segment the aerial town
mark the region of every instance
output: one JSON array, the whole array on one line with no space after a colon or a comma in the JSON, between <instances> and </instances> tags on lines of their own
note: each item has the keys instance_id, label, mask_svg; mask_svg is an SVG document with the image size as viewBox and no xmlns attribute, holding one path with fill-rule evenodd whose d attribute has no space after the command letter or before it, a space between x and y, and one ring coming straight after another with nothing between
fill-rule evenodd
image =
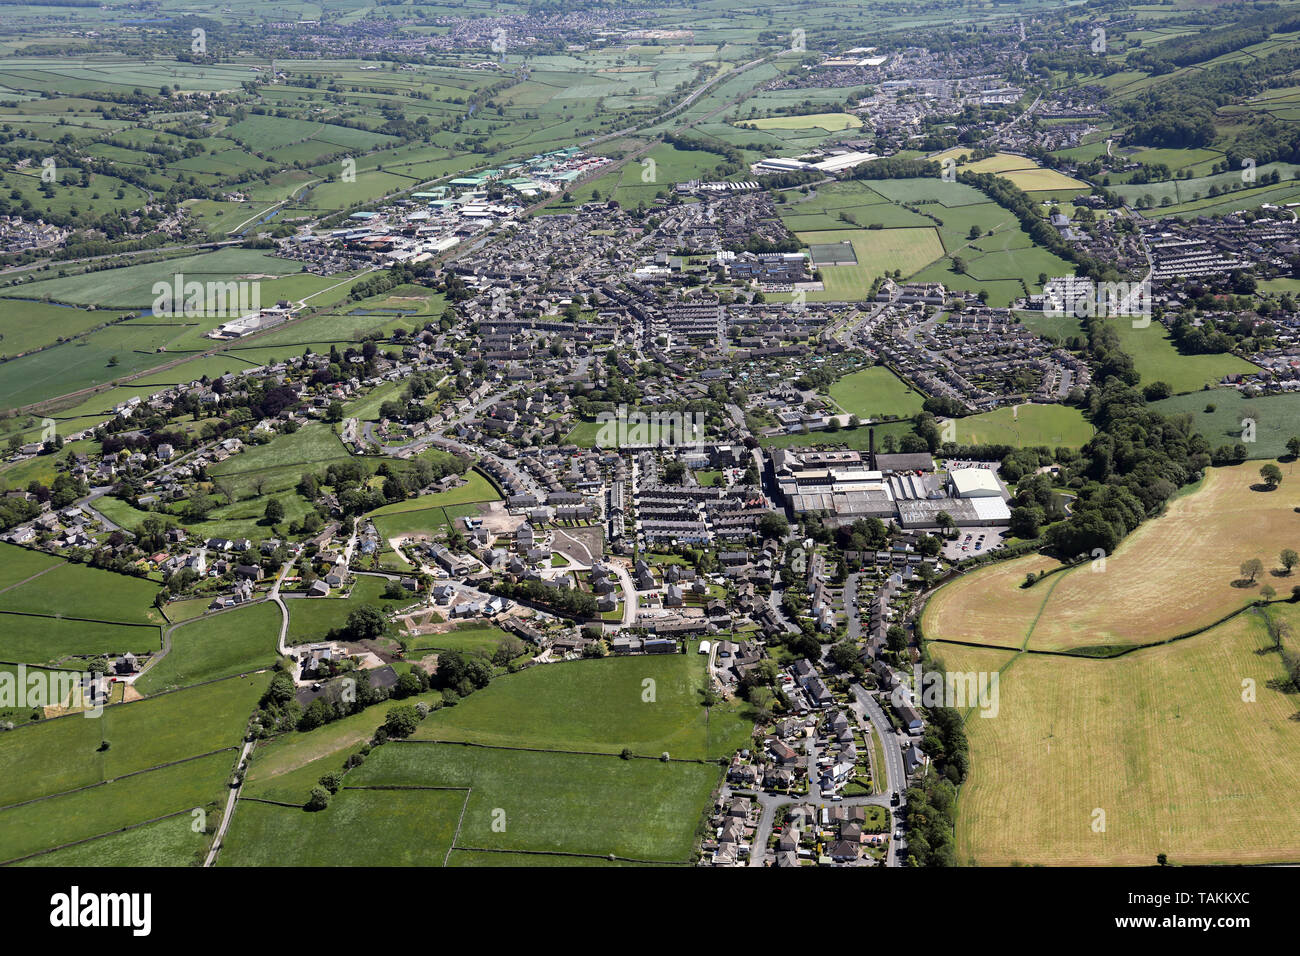
<instances>
[{"instance_id":1,"label":"aerial town","mask_svg":"<svg viewBox=\"0 0 1300 956\"><path fill-rule=\"evenodd\" d=\"M14 6L0 28L0 769L0 867L643 866L789 868L1273 867L1300 862L1293 794L1300 781L1300 553L1293 471L1300 454L1300 113L1300 6L1281 4L943 4L926 11L860 0L689 15L670 5L415 6L191 9L160 2Z\"/></svg>"}]
</instances>

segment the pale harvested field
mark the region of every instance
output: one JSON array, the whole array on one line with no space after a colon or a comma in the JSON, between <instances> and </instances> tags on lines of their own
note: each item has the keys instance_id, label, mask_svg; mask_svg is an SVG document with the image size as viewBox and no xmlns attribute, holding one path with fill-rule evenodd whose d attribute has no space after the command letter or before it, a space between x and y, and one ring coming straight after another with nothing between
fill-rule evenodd
<instances>
[{"instance_id":1,"label":"pale harvested field","mask_svg":"<svg viewBox=\"0 0 1300 956\"><path fill-rule=\"evenodd\" d=\"M1038 650L1069 650L1100 645L1136 645L1159 642L1214 623L1259 597L1260 587L1267 582L1283 597L1300 581L1300 570L1287 577L1275 574L1282 548L1300 549L1300 515L1293 511L1300 496L1300 476L1293 475L1291 463L1283 464L1284 482L1275 492L1254 491L1261 462L1249 462L1237 467L1210 469L1201 485L1171 502L1165 515L1147 522L1125 540L1097 571L1091 561L1051 577L1026 590L1019 587L1027 572L1052 565L1045 557L1030 556L977 571L939 590L925 610L922 621L925 637L1021 648L1032 627L1028 648ZM1254 587L1234 587L1243 561L1258 557L1266 568Z\"/></svg>"},{"instance_id":2,"label":"pale harvested field","mask_svg":"<svg viewBox=\"0 0 1300 956\"><path fill-rule=\"evenodd\" d=\"M1087 184L1052 169L1039 168L1008 171L1000 174L1019 188L1027 192L1050 190L1078 189L1082 191L1088 189Z\"/></svg>"},{"instance_id":3,"label":"pale harvested field","mask_svg":"<svg viewBox=\"0 0 1300 956\"><path fill-rule=\"evenodd\" d=\"M1257 611L1249 611L1203 634L1168 645L1141 649L1109 661L933 644L930 649L952 670L1001 670L998 716L986 720L973 711L966 721L972 771L960 794L957 822L957 854L960 865L1152 865L1160 852L1176 863L1259 863L1300 861L1300 722L1291 719L1300 707L1300 697L1267 686L1283 673L1277 654L1256 654L1268 641ZM1283 603L1272 608L1300 631L1300 607ZM1255 681L1256 702L1241 699L1246 677ZM1092 830L1095 809L1105 810L1105 832Z\"/></svg>"},{"instance_id":4,"label":"pale harvested field","mask_svg":"<svg viewBox=\"0 0 1300 956\"><path fill-rule=\"evenodd\" d=\"M972 163L960 164L960 169L978 173L992 173L1008 180L1022 190L1029 191L1076 189L1087 189L1087 184L1052 169L1043 168L1031 158L998 151L994 156ZM961 157L971 153L969 147L955 147L934 155L931 159L940 162L948 158L960 161Z\"/></svg>"},{"instance_id":5,"label":"pale harvested field","mask_svg":"<svg viewBox=\"0 0 1300 956\"><path fill-rule=\"evenodd\" d=\"M1021 587L1028 573L1057 568L1061 562L1039 554L1032 554L1024 557L992 564L946 584L931 598L924 610L922 618L923 633L928 640L943 639L1019 649L1023 646L1031 624L1042 607L1050 588L1068 571L1053 575L1029 588Z\"/></svg>"},{"instance_id":6,"label":"pale harvested field","mask_svg":"<svg viewBox=\"0 0 1300 956\"><path fill-rule=\"evenodd\" d=\"M1167 639L1211 624L1258 598L1260 587L1267 582L1284 597L1300 580L1300 570L1289 576L1274 576L1282 548L1300 549L1300 515L1293 511L1300 499L1300 477L1290 475L1291 464L1281 465L1285 479L1275 492L1253 491L1262 462L1249 462L1235 467L1209 469L1202 486L1170 503L1166 515L1143 524L1106 561L1105 570L1095 574L1088 563L1062 576L1031 636L1030 649L1066 649L1098 644L1142 644ZM1258 557L1266 569L1253 588L1234 587L1244 560Z\"/></svg>"}]
</instances>

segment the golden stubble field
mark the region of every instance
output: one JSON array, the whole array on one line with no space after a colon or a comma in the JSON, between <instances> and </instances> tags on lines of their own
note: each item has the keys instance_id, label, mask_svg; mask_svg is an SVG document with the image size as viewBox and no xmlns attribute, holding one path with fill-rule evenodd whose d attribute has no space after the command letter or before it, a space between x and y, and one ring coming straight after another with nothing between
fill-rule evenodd
<instances>
[{"instance_id":1,"label":"golden stubble field","mask_svg":"<svg viewBox=\"0 0 1300 956\"><path fill-rule=\"evenodd\" d=\"M1300 860L1300 741L1300 697L1268 686L1284 673L1277 653L1256 653L1268 640L1259 612L1252 610L1195 637L1106 661L934 644L930 647L949 670L1001 670L998 716L986 719L973 710L966 723L971 752L971 775L961 791L957 821L958 860L963 865L1152 865L1160 852L1176 863L1258 863ZM1300 608L1286 603L1269 609L1300 630ZM1242 699L1246 680L1254 681L1255 701ZM1094 830L1098 810L1104 812L1104 830Z\"/></svg>"},{"instance_id":2,"label":"golden stubble field","mask_svg":"<svg viewBox=\"0 0 1300 956\"><path fill-rule=\"evenodd\" d=\"M926 607L922 621L926 637L1018 648L1026 645L1034 650L1068 650L1099 645L1138 645L1158 642L1208 626L1259 598L1260 587L1268 583L1283 597L1300 581L1300 570L1280 576L1279 554L1284 547L1300 551L1300 477L1291 461L1280 465L1285 479L1275 491L1257 491L1261 461L1209 470L1201 485L1170 502L1166 515L1146 522L1101 563L1088 562L1051 576L1028 589L1020 587L1027 573L1054 565L1037 554L979 570L942 588ZM1253 587L1236 587L1242 562L1258 557L1266 568Z\"/></svg>"}]
</instances>

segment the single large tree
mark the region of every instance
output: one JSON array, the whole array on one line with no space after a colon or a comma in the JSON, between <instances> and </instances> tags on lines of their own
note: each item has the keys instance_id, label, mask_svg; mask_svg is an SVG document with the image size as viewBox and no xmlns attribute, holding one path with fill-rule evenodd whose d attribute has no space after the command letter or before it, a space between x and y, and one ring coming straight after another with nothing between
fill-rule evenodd
<instances>
[{"instance_id":1,"label":"single large tree","mask_svg":"<svg viewBox=\"0 0 1300 956\"><path fill-rule=\"evenodd\" d=\"M265 519L269 525L274 525L283 521L285 515L284 508L280 501L276 498L269 498L266 505L265 512Z\"/></svg>"},{"instance_id":2,"label":"single large tree","mask_svg":"<svg viewBox=\"0 0 1300 956\"><path fill-rule=\"evenodd\" d=\"M1257 558L1253 558L1242 563L1240 569L1243 576L1253 583L1258 575L1263 572L1263 564L1261 560Z\"/></svg>"}]
</instances>

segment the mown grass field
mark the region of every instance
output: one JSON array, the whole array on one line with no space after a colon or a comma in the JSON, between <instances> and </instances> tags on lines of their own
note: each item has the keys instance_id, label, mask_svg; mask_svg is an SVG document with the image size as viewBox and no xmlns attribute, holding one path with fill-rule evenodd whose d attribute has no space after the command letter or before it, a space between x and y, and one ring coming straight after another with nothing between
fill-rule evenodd
<instances>
[{"instance_id":1,"label":"mown grass field","mask_svg":"<svg viewBox=\"0 0 1300 956\"><path fill-rule=\"evenodd\" d=\"M737 125L752 126L762 130L773 129L782 129L797 130L817 128L833 132L862 126L862 119L854 114L844 113L816 113L800 115L764 117L739 121Z\"/></svg>"},{"instance_id":2,"label":"mown grass field","mask_svg":"<svg viewBox=\"0 0 1300 956\"><path fill-rule=\"evenodd\" d=\"M1073 189L1086 192L1087 184L1052 169L1043 168L1031 158L1000 152L989 158L971 163L960 163L961 156L968 151L960 146L931 157L939 162L948 157L958 160L960 170L976 173L993 173L1009 181L1026 192L1050 190L1062 190Z\"/></svg>"},{"instance_id":3,"label":"mown grass field","mask_svg":"<svg viewBox=\"0 0 1300 956\"><path fill-rule=\"evenodd\" d=\"M922 623L926 638L1042 650L1081 650L1087 652L1159 642L1210 625L1257 599L1266 582L1282 595L1300 582L1300 573L1280 574L1279 553L1284 548L1300 548L1300 520L1287 479L1273 492L1254 490L1260 483L1257 462L1209 470L1201 486L1172 500L1164 516L1147 521L1099 566L1090 561L1051 576L1028 589L1018 587L1028 572L1043 569L1045 559L1034 554L973 572L941 588L924 611ZM1252 586L1238 586L1241 563L1259 557L1266 570ZM1281 465L1286 475L1293 465Z\"/></svg>"},{"instance_id":4,"label":"mown grass field","mask_svg":"<svg viewBox=\"0 0 1300 956\"><path fill-rule=\"evenodd\" d=\"M941 587L928 601L920 620L926 640L947 640L1015 648L1022 648L1029 624L1040 614L1051 584L1060 575L1053 575L1030 589L1021 587L1029 573L1037 574L1060 567L1060 562L1044 555L1034 554L1016 560L996 562L957 578Z\"/></svg>"},{"instance_id":5,"label":"mown grass field","mask_svg":"<svg viewBox=\"0 0 1300 956\"><path fill-rule=\"evenodd\" d=\"M888 369L882 366L875 366L845 375L829 387L829 395L836 404L847 413L857 415L864 420L868 419L909 417L920 410L925 397L901 380Z\"/></svg>"},{"instance_id":6,"label":"mown grass field","mask_svg":"<svg viewBox=\"0 0 1300 956\"><path fill-rule=\"evenodd\" d=\"M839 242L846 239L852 243L857 259L857 265L824 266L821 270L825 290L807 293L810 301L860 301L866 298L875 277L899 268L906 276L923 264L934 261L943 255L943 247L934 229L928 226L915 228L863 229L803 232L797 233L799 240L807 246Z\"/></svg>"},{"instance_id":7,"label":"mown grass field","mask_svg":"<svg viewBox=\"0 0 1300 956\"><path fill-rule=\"evenodd\" d=\"M898 269L904 278L945 283L949 288L975 295L984 292L990 305L1001 308L1038 289L1037 277L1041 272L1051 276L1069 273L1073 268L1056 256L1035 245L1011 214L971 186L932 177L890 180L849 181L820 187L806 198L791 194L790 201L777 207L784 223L807 245L852 240L859 260L857 266L826 266L821 269L826 289L808 294L814 301L861 299L875 276ZM1050 170L1025 168L1006 175L1037 177L1022 184L1045 198L1069 195L1072 180L1056 181L1060 174ZM1017 166L1033 161L1011 156ZM961 259L961 271L953 270L956 258ZM971 239L972 227L980 230L977 238Z\"/></svg>"},{"instance_id":8,"label":"mown grass field","mask_svg":"<svg viewBox=\"0 0 1300 956\"><path fill-rule=\"evenodd\" d=\"M957 444L1005 444L1024 447L1042 446L1057 447L1081 447L1093 437L1095 430L1078 408L1062 405L1025 404L1018 406L1005 406L989 412L954 420Z\"/></svg>"},{"instance_id":9,"label":"mown grass field","mask_svg":"<svg viewBox=\"0 0 1300 956\"><path fill-rule=\"evenodd\" d=\"M998 716L985 719L972 712L966 722L973 770L959 797L956 831L959 863L966 865L1153 865L1161 852L1176 864L1294 862L1300 855L1300 834L1295 825L1293 796L1300 783L1300 726L1294 718L1299 698L1276 688L1284 672L1276 653L1260 653L1269 643L1258 611L1251 610L1199 636L1107 660L1088 660L931 644L949 670L1001 671ZM1297 607L1277 604L1269 612L1300 626ZM1098 810L1104 811L1104 833L1093 830Z\"/></svg>"}]
</instances>

